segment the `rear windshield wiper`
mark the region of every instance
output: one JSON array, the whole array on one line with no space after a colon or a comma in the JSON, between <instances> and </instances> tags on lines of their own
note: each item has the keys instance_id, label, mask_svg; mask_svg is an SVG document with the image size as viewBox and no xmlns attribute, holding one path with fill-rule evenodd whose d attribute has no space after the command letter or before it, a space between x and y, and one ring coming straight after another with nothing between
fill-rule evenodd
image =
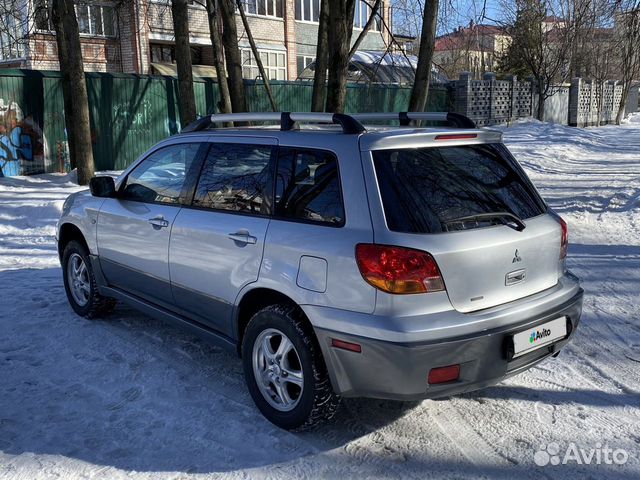
<instances>
[{"instance_id":1,"label":"rear windshield wiper","mask_svg":"<svg viewBox=\"0 0 640 480\"><path fill-rule=\"evenodd\" d=\"M518 231L522 231L527 227L523 220L513 213L507 212L493 212L491 213L484 213L460 217L444 221L443 224L447 225L457 223L462 223L467 222L497 219L504 225L508 226Z\"/></svg>"}]
</instances>

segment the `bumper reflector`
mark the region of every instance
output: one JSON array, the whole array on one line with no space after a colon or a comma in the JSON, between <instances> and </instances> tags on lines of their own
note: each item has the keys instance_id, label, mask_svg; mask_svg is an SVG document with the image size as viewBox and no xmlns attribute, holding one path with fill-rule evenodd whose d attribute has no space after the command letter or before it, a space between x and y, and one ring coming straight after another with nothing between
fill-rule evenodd
<instances>
[{"instance_id":1,"label":"bumper reflector","mask_svg":"<svg viewBox=\"0 0 640 480\"><path fill-rule=\"evenodd\" d=\"M358 353L361 353L361 345L359 344L344 341L336 339L332 339L332 345L333 347L342 349Z\"/></svg>"},{"instance_id":2,"label":"bumper reflector","mask_svg":"<svg viewBox=\"0 0 640 480\"><path fill-rule=\"evenodd\" d=\"M460 364L435 368L431 369L428 375L428 384L437 384L449 382L453 381L458 380L460 371Z\"/></svg>"}]
</instances>

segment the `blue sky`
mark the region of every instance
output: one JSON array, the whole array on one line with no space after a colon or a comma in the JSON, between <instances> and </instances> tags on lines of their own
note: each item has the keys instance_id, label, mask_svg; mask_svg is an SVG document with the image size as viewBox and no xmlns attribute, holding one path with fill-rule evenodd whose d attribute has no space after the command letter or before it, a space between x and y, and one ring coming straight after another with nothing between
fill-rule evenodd
<instances>
[{"instance_id":1,"label":"blue sky","mask_svg":"<svg viewBox=\"0 0 640 480\"><path fill-rule=\"evenodd\" d=\"M487 0L486 3L481 0L440 0L439 34L447 33L458 26L467 26L471 20L477 23L496 23L492 20L502 21L504 17L502 11L500 0ZM412 30L419 28L420 6L423 2L416 0L404 2L408 3L416 14L414 15L409 14L404 17L396 12L394 16L394 30L398 32L404 18L406 23L412 24ZM483 7L485 7L485 19L482 18Z\"/></svg>"}]
</instances>

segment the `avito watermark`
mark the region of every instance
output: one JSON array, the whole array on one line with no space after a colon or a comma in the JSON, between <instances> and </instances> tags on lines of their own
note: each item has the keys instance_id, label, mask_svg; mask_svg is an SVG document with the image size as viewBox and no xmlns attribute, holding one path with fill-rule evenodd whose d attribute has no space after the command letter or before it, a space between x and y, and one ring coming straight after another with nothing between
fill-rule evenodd
<instances>
[{"instance_id":1,"label":"avito watermark","mask_svg":"<svg viewBox=\"0 0 640 480\"><path fill-rule=\"evenodd\" d=\"M539 466L575 464L582 465L624 465L628 461L629 453L623 449L613 449L606 445L600 443L596 443L595 448L583 448L572 442L568 444L566 450L562 452L558 443L552 442L541 446L539 450L534 453L534 463Z\"/></svg>"}]
</instances>

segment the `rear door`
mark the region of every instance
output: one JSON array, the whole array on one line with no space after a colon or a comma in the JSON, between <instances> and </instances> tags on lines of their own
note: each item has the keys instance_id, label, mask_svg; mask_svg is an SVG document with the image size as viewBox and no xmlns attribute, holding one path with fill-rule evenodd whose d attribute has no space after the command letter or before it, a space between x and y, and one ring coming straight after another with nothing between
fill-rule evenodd
<instances>
[{"instance_id":1,"label":"rear door","mask_svg":"<svg viewBox=\"0 0 640 480\"><path fill-rule=\"evenodd\" d=\"M193 319L206 324L227 335L232 337L231 320L232 308L239 291L246 285L257 280L263 253L265 237L272 209L273 181L272 168L275 160L276 140L267 138L234 138L224 139L216 138L208 150L190 207L181 210L174 222L169 251L169 260L172 289L177 306Z\"/></svg>"},{"instance_id":2,"label":"rear door","mask_svg":"<svg viewBox=\"0 0 640 480\"><path fill-rule=\"evenodd\" d=\"M555 218L546 214L546 206L524 173L502 145L468 145L382 150L372 152L375 170L386 223L386 231L376 230L376 242L391 243L425 250L432 254L440 268L451 303L459 311L468 312L502 304L552 287L558 282L561 228ZM515 215L527 224L523 230L510 215Z\"/></svg>"},{"instance_id":3,"label":"rear door","mask_svg":"<svg viewBox=\"0 0 640 480\"><path fill-rule=\"evenodd\" d=\"M198 156L203 144L190 142L170 145L154 151L131 171L120 187L117 198L106 199L100 211L97 222L97 241L101 265L108 283L136 295L157 303L172 304L168 262L169 241L172 225L186 198L190 198L192 187L186 179L194 177L190 172L198 166Z\"/></svg>"}]
</instances>

